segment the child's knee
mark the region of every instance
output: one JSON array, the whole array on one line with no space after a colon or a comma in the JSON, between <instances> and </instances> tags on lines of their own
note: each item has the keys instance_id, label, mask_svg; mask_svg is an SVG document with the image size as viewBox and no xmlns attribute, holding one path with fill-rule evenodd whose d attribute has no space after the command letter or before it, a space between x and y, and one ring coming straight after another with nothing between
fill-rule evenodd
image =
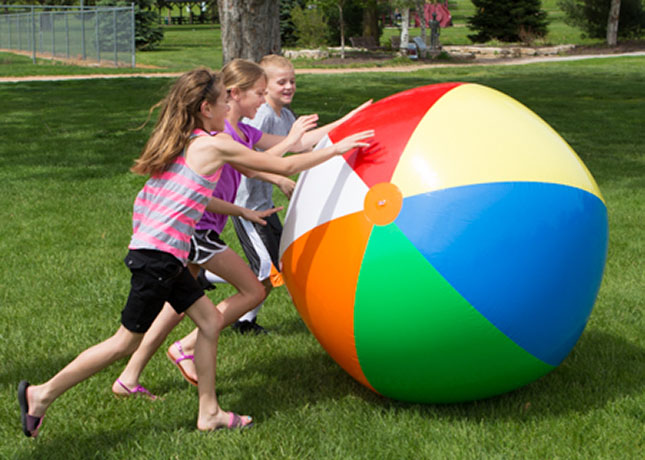
<instances>
[{"instance_id":1,"label":"child's knee","mask_svg":"<svg viewBox=\"0 0 645 460\"><path fill-rule=\"evenodd\" d=\"M113 359L119 359L131 355L137 349L143 338L143 334L131 332L122 326L111 338L112 345L111 347L113 355Z\"/></svg>"},{"instance_id":2,"label":"child's knee","mask_svg":"<svg viewBox=\"0 0 645 460\"><path fill-rule=\"evenodd\" d=\"M219 333L223 327L224 323L224 317L221 311L213 307L209 312L207 317L197 325L200 334L209 340L217 340Z\"/></svg>"},{"instance_id":3,"label":"child's knee","mask_svg":"<svg viewBox=\"0 0 645 460\"><path fill-rule=\"evenodd\" d=\"M260 303L261 302L265 299L269 292L264 284L264 283L258 281L256 284L255 282L252 292L253 297L256 303Z\"/></svg>"}]
</instances>

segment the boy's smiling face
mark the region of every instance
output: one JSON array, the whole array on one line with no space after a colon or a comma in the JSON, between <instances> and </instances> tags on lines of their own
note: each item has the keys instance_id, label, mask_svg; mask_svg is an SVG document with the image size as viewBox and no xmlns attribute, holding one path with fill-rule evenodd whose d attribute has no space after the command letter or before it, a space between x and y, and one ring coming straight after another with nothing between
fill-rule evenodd
<instances>
[{"instance_id":1,"label":"boy's smiling face","mask_svg":"<svg viewBox=\"0 0 645 460\"><path fill-rule=\"evenodd\" d=\"M291 68L271 65L265 68L268 77L267 92L266 97L267 101L274 109L279 110L291 103L296 90L295 71Z\"/></svg>"}]
</instances>

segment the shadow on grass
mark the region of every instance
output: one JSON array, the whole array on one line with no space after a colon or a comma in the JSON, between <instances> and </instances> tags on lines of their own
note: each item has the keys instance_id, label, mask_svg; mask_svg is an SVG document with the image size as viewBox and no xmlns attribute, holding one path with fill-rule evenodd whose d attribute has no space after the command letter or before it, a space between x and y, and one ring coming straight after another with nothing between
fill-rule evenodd
<instances>
[{"instance_id":1,"label":"shadow on grass","mask_svg":"<svg viewBox=\"0 0 645 460\"><path fill-rule=\"evenodd\" d=\"M356 382L338 366L316 345L288 356L257 354L249 357L248 364L226 373L218 388L231 410L241 405L261 423L277 412L288 411L330 401L358 400L370 407L400 415L414 413L429 419L460 420L525 420L592 411L618 399L642 393L645 386L645 349L609 333L591 330L585 333L571 354L559 368L536 382L508 394L476 402L440 405L407 404L381 397ZM171 382L159 381L154 389L162 396L174 393L173 399L166 399L162 405L153 405L141 399L118 403L117 411L122 414L115 423L114 406L101 403L102 397L79 403L87 405L87 410L98 409L98 413L88 413L90 426L100 421L100 417L109 414L107 424L103 431L75 430L61 425L59 434L47 433L39 441L23 440L33 444L18 444L11 458L60 458L63 452L73 451L76 458L92 458L99 452L104 456L119 451L120 446L131 445L148 431L174 433L178 430L192 429L195 414L190 410L177 412L178 403L184 408L188 400L193 401L194 393L181 395L188 384L174 375ZM64 366L69 357L52 360L43 356L38 362L14 362L1 376L1 382L16 381L23 375L39 380L53 367ZM15 420L9 421L19 427L16 402ZM79 425L79 420L72 420L70 426ZM252 374L261 374L261 379L255 380ZM15 386L12 385L11 398L15 397ZM635 412L633 417L643 417ZM85 411L78 407L79 414Z\"/></svg>"},{"instance_id":2,"label":"shadow on grass","mask_svg":"<svg viewBox=\"0 0 645 460\"><path fill-rule=\"evenodd\" d=\"M65 366L77 356L69 354L65 356L58 355L54 352L49 358L42 357L36 360L31 357L27 354L20 354L13 356L3 357L4 364L0 373L0 385L10 385L14 394L20 380L25 379L33 383L41 383L51 377L56 372Z\"/></svg>"},{"instance_id":3,"label":"shadow on grass","mask_svg":"<svg viewBox=\"0 0 645 460\"><path fill-rule=\"evenodd\" d=\"M146 120L148 108L163 96L169 82L165 79L142 79L134 78L115 81L102 80L43 82L15 85L10 93L0 87L0 99L6 94L11 96L3 121L7 133L0 148L0 168L8 168L20 180L73 182L91 177L105 178L126 173L148 138L154 119L144 131L136 129ZM134 93L138 104L133 104Z\"/></svg>"},{"instance_id":4,"label":"shadow on grass","mask_svg":"<svg viewBox=\"0 0 645 460\"><path fill-rule=\"evenodd\" d=\"M39 459L64 458L65 452L69 452L72 448L76 458L104 458L109 456L109 452L113 451L120 443L131 442L131 438L137 437L140 433L135 430L122 429L118 430L90 434L86 432L54 437L43 442L39 439L36 440L26 439L26 442L32 443L29 447L24 449L13 457L16 460Z\"/></svg>"},{"instance_id":5,"label":"shadow on grass","mask_svg":"<svg viewBox=\"0 0 645 460\"><path fill-rule=\"evenodd\" d=\"M375 394L355 381L328 357L322 349L310 353L291 356L256 357L244 368L235 370L231 375L246 409L258 416L267 416L276 411L287 410L326 400L339 400L350 395L363 399L367 404L378 405L385 409L406 410L413 408L419 412L433 418L479 419L483 418L504 419L521 419L578 412L583 413L605 406L608 402L642 392L645 387L645 350L621 338L601 331L588 331L583 336L570 355L557 369L533 383L507 394L475 402L436 405L412 404L390 400ZM258 387L247 383L249 373L255 372L269 376L267 386ZM278 407L266 407L266 400L278 401ZM275 394L284 394L283 398L274 398Z\"/></svg>"}]
</instances>

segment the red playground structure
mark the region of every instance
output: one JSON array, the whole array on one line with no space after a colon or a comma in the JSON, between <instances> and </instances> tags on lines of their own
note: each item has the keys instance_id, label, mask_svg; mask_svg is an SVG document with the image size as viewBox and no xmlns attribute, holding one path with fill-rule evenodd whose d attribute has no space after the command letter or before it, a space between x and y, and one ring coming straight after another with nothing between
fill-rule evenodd
<instances>
[{"instance_id":1,"label":"red playground structure","mask_svg":"<svg viewBox=\"0 0 645 460\"><path fill-rule=\"evenodd\" d=\"M444 28L452 26L452 19L451 14L448 8L448 2L444 1L443 3L424 4L424 17L426 26L428 26L430 21L433 19L433 14L437 14L435 19L439 22L440 27ZM420 20L419 16L415 11L414 15L415 27L420 27Z\"/></svg>"}]
</instances>

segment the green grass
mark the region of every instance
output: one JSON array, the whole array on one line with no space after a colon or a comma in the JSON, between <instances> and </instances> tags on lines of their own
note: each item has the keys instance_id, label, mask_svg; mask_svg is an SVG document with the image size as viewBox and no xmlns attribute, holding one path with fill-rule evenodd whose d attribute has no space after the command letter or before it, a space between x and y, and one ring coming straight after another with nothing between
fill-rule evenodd
<instances>
[{"instance_id":1,"label":"green grass","mask_svg":"<svg viewBox=\"0 0 645 460\"><path fill-rule=\"evenodd\" d=\"M164 40L158 48L152 51L138 52L136 57L139 64L159 67L175 71L182 71L191 69L200 65L205 65L212 68L221 68L222 60L221 38L219 25L209 24L198 25L164 26Z\"/></svg>"},{"instance_id":2,"label":"green grass","mask_svg":"<svg viewBox=\"0 0 645 460\"><path fill-rule=\"evenodd\" d=\"M122 262L131 233L131 204L144 179L127 172L151 129L132 130L145 119L148 107L163 96L170 79L130 79L0 84L0 180L1 238L0 303L2 307L0 363L0 458L14 459L287 458L291 459L488 458L638 459L645 448L645 321L645 253L642 224L645 213L645 132L642 128L645 87L645 58L614 58L564 63L441 69L394 74L301 75L294 107L299 113L318 112L325 123L371 97L377 99L411 87L445 81L471 81L494 87L518 99L550 123L576 150L597 179L609 208L610 242L605 278L588 325L576 347L559 368L541 379L509 394L477 402L449 405L406 404L381 398L352 380L325 353L301 322L284 288L274 291L261 314L262 323L273 333L262 337L239 337L228 330L221 334L217 388L223 408L253 414L258 425L247 433L196 433L197 394L160 352L145 370L142 383L163 398L159 401L114 399L109 389L124 363L118 363L67 392L50 408L40 437L35 442L21 433L15 389L22 377L36 384L50 377L83 349L109 336L119 325L119 313L128 291L128 273ZM193 328L187 320L172 333L165 346ZM222 236L236 251L240 249L229 225ZM209 294L215 301L230 293L230 288L220 288Z\"/></svg>"}]
</instances>

